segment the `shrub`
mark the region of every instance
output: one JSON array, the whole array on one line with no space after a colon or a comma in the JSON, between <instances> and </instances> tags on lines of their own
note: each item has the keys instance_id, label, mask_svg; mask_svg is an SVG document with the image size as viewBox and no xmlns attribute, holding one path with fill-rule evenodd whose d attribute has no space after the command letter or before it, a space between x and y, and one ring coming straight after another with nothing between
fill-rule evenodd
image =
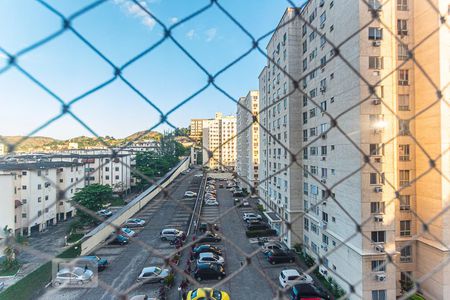
<instances>
[{"instance_id":1,"label":"shrub","mask_svg":"<svg viewBox=\"0 0 450 300\"><path fill-rule=\"evenodd\" d=\"M260 230L250 231L246 231L246 236L250 238L255 237L261 237L276 236L277 233L276 230L271 229L268 229L264 230Z\"/></svg>"}]
</instances>

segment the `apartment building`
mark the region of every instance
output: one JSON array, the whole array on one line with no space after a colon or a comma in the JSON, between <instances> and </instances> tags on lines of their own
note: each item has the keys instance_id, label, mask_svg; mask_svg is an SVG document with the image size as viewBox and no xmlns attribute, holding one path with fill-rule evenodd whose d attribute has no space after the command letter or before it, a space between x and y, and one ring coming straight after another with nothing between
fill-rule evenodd
<instances>
[{"instance_id":1,"label":"apartment building","mask_svg":"<svg viewBox=\"0 0 450 300\"><path fill-rule=\"evenodd\" d=\"M191 119L190 125L189 130L190 128L190 132L189 137L193 140L197 141L201 141L203 137L203 134L204 122L208 122L209 119Z\"/></svg>"},{"instance_id":2,"label":"apartment building","mask_svg":"<svg viewBox=\"0 0 450 300\"><path fill-rule=\"evenodd\" d=\"M286 244L292 246L297 243L301 242L303 228L301 214L303 210L303 202L301 196L302 174L300 166L292 161L292 155L298 153L302 147L301 134L301 102L299 91L294 88L294 82L290 78L299 79L300 69L300 42L301 34L300 20L294 17L295 13L294 9L288 8L281 19L266 48L269 58L259 77L260 113L260 139L259 194L261 202L267 210L266 214L270 225L282 235ZM287 230L286 222L291 223L291 231Z\"/></svg>"},{"instance_id":3,"label":"apartment building","mask_svg":"<svg viewBox=\"0 0 450 300\"><path fill-rule=\"evenodd\" d=\"M247 189L249 192L253 188L258 189L259 148L259 91L249 91L246 97L240 97L236 115L237 125L237 132L239 133L237 136L237 150L236 171L239 176L240 186Z\"/></svg>"},{"instance_id":4,"label":"apartment building","mask_svg":"<svg viewBox=\"0 0 450 300\"><path fill-rule=\"evenodd\" d=\"M301 8L301 17L308 22L289 23L296 26L295 33L277 41L283 32L281 27L276 31L266 51L271 59L260 75L260 101L262 108L268 105L278 93L278 81L282 82L283 75L278 76L280 68L273 69L273 60L284 69L283 58L287 55L287 63L299 68L287 72L295 79L301 78L299 86L303 93L288 109L298 108L300 124L294 124L299 136L288 136L288 140L298 139L302 150L296 161L304 167L299 179L288 178L286 185L302 186L301 199L296 199L299 210L304 211L303 230L298 230L307 253L316 259L320 256L323 262L319 270L326 276L331 276L346 290L351 283L355 291L351 299L394 299L410 286L411 281L429 274L419 285L427 298L450 299L450 267L446 263L450 241L449 213L445 210L448 206L449 173L448 155L450 122L444 118L449 115L449 106L438 99L448 99L450 40L448 27L444 26L439 30L440 17L449 15L449 2L442 0L422 1L416 0L368 1L350 0L346 1L310 0ZM262 132L260 178L270 176L274 161L270 138ZM272 118L278 118L277 111L269 110L260 117L273 136L277 134ZM269 204L274 187L268 182L260 186L260 192ZM409 49L413 49L414 59L420 66L408 60ZM440 172L430 172L430 158ZM295 40L295 51L290 52L288 46L291 40ZM332 118L337 117L338 130L332 126ZM280 23L293 13L289 8ZM424 233L423 221L431 222ZM339 54L330 44L339 45ZM299 55L290 61L290 53ZM374 14L378 14L379 19L371 21ZM387 263L392 258L396 265Z\"/></svg>"},{"instance_id":5,"label":"apartment building","mask_svg":"<svg viewBox=\"0 0 450 300\"><path fill-rule=\"evenodd\" d=\"M47 226L54 225L59 221L65 220L73 216L76 212L75 208L71 205L69 201L78 190L84 187L84 182L83 180L84 172L82 164L71 162L27 162L23 163L11 162L1 162L0 167L0 197L2 205L0 223L1 227L7 226L13 230L16 234L30 235L33 231L43 231ZM64 191L64 198L61 198L60 191Z\"/></svg>"},{"instance_id":6,"label":"apartment building","mask_svg":"<svg viewBox=\"0 0 450 300\"><path fill-rule=\"evenodd\" d=\"M236 158L237 154L236 143L236 116L223 116L221 112L216 114L214 119L203 122L203 164L211 169L219 169L234 170L236 166Z\"/></svg>"}]
</instances>

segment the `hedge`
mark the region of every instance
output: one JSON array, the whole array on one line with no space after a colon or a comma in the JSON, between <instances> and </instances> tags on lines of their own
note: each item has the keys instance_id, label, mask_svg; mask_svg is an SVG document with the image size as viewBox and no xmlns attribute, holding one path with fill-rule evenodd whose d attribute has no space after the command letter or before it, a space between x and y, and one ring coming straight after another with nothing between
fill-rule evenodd
<instances>
[{"instance_id":1,"label":"hedge","mask_svg":"<svg viewBox=\"0 0 450 300\"><path fill-rule=\"evenodd\" d=\"M15 299L19 300L24 299L34 299L38 297L45 285L51 281L52 275L52 263L53 262L49 261L38 268L34 271L23 278L5 290L4 292L0 293L0 300L4 300ZM57 256L57 258L73 258L79 256L81 252L81 246L78 244L67 249Z\"/></svg>"},{"instance_id":2,"label":"hedge","mask_svg":"<svg viewBox=\"0 0 450 300\"><path fill-rule=\"evenodd\" d=\"M262 237L275 236L277 235L277 231L272 229L269 229L265 230L260 230L250 231L246 231L246 236L250 238L255 237Z\"/></svg>"}]
</instances>

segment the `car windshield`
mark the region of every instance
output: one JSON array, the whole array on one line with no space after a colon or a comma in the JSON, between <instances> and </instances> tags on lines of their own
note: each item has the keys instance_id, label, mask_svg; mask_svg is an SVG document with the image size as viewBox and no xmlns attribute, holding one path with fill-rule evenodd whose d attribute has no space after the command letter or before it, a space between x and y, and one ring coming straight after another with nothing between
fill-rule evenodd
<instances>
[{"instance_id":1,"label":"car windshield","mask_svg":"<svg viewBox=\"0 0 450 300\"><path fill-rule=\"evenodd\" d=\"M162 271L163 270L158 267L156 267L154 271L155 274L158 275L162 272Z\"/></svg>"},{"instance_id":2,"label":"car windshield","mask_svg":"<svg viewBox=\"0 0 450 300\"><path fill-rule=\"evenodd\" d=\"M215 289L212 293L213 298L217 300L221 300L222 298L222 293L219 291L215 291Z\"/></svg>"},{"instance_id":3,"label":"car windshield","mask_svg":"<svg viewBox=\"0 0 450 300\"><path fill-rule=\"evenodd\" d=\"M82 275L84 272L84 270L80 268L75 268L77 269L74 269L73 273L78 276Z\"/></svg>"}]
</instances>

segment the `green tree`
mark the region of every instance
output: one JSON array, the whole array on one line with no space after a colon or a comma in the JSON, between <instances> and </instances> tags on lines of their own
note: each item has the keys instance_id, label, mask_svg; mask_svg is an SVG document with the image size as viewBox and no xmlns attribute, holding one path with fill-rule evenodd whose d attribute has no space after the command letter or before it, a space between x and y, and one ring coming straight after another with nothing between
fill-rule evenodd
<instances>
[{"instance_id":1,"label":"green tree","mask_svg":"<svg viewBox=\"0 0 450 300\"><path fill-rule=\"evenodd\" d=\"M111 201L113 197L113 191L111 187L107 185L93 184L85 187L76 193L72 199L75 202L79 205L89 210L94 213L103 208L103 206ZM91 216L91 215L84 211L78 208L78 214L80 218L84 222L91 222L96 219Z\"/></svg>"},{"instance_id":2,"label":"green tree","mask_svg":"<svg viewBox=\"0 0 450 300\"><path fill-rule=\"evenodd\" d=\"M18 254L18 250L11 241L14 239L12 229L7 227L6 225L3 229L3 235L5 236L6 244L5 242L6 245L3 250L3 254L5 257L5 259L2 264L2 269L4 270L8 270L12 269L18 265L18 261L16 259L16 255Z\"/></svg>"}]
</instances>

